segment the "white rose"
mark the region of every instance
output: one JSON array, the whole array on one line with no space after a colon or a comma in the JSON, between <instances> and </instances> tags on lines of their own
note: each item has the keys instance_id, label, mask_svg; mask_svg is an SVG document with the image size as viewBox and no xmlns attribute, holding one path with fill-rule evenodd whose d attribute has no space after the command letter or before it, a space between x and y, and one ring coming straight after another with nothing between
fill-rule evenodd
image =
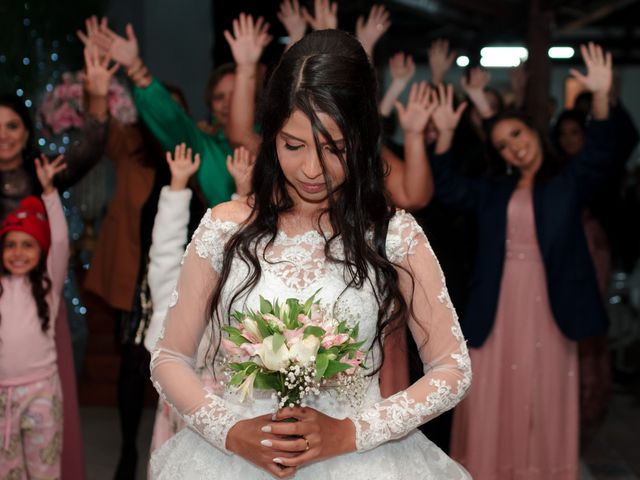
<instances>
[{"instance_id":1,"label":"white rose","mask_svg":"<svg viewBox=\"0 0 640 480\"><path fill-rule=\"evenodd\" d=\"M314 335L310 335L305 338L295 343L291 348L289 354L291 359L294 359L303 365L305 365L314 362L320 345L320 339Z\"/></svg>"},{"instance_id":2,"label":"white rose","mask_svg":"<svg viewBox=\"0 0 640 480\"><path fill-rule=\"evenodd\" d=\"M265 338L257 350L257 353L266 368L273 371L277 371L288 366L290 357L290 353L285 343L275 353L273 346L273 335Z\"/></svg>"}]
</instances>

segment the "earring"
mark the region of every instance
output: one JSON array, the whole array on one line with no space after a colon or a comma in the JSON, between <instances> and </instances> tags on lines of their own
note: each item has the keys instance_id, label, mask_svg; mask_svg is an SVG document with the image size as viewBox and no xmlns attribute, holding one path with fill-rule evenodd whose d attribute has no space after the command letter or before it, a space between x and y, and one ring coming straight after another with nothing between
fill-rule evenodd
<instances>
[{"instance_id":1,"label":"earring","mask_svg":"<svg viewBox=\"0 0 640 480\"><path fill-rule=\"evenodd\" d=\"M513 170L511 164L507 162L506 165L506 174L510 176L511 174L512 176Z\"/></svg>"}]
</instances>

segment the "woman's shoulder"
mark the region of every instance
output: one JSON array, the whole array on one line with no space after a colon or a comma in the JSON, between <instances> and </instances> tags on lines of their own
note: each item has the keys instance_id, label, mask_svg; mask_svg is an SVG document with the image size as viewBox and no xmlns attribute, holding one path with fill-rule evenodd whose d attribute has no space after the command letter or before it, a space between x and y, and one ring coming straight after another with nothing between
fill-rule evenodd
<instances>
[{"instance_id":1,"label":"woman's shoulder","mask_svg":"<svg viewBox=\"0 0 640 480\"><path fill-rule=\"evenodd\" d=\"M252 210L247 198L242 198L221 203L210 209L207 215L204 216L214 221L239 225L243 223L251 216Z\"/></svg>"}]
</instances>

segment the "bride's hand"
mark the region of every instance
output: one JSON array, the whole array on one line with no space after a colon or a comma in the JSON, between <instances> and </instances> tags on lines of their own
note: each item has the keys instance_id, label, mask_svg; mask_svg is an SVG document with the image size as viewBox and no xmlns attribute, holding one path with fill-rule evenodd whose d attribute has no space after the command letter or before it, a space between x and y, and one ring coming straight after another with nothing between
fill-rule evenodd
<instances>
[{"instance_id":1,"label":"bride's hand","mask_svg":"<svg viewBox=\"0 0 640 480\"><path fill-rule=\"evenodd\" d=\"M287 422L279 421L267 423L272 433L281 438L291 436L298 437L296 446L299 454L275 457L272 461L284 467L299 467L310 462L332 457L356 450L355 435L355 427L352 421L348 419L338 419L329 416L312 408L293 407L279 410L274 419L283 420L290 418L296 418L297 422ZM272 441L274 450L288 451L289 445L285 444L288 440L277 439Z\"/></svg>"},{"instance_id":2,"label":"bride's hand","mask_svg":"<svg viewBox=\"0 0 640 480\"><path fill-rule=\"evenodd\" d=\"M274 458L288 459L305 450L306 446L305 441L297 438L285 438L273 432L269 432L269 428L264 428L274 424L271 413L269 414L237 422L229 431L226 440L226 449L242 457L260 468L264 469L277 478L288 478L295 475L297 468L293 466L285 467L274 462Z\"/></svg>"}]
</instances>

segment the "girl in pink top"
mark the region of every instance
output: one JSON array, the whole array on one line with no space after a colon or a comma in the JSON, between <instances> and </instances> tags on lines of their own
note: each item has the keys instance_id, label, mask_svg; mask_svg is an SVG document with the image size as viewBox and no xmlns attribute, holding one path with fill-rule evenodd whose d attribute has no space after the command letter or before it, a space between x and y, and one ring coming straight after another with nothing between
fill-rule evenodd
<instances>
[{"instance_id":1,"label":"girl in pink top","mask_svg":"<svg viewBox=\"0 0 640 480\"><path fill-rule=\"evenodd\" d=\"M0 228L1 279L0 284L0 478L60 478L60 460L62 441L62 398L56 360L55 327L54 323L61 299L69 253L67 226L59 195L53 185L54 176L65 168L62 155L51 162L44 156L36 160L36 172L43 189L42 200L33 196L25 198L16 210L9 214Z\"/></svg>"}]
</instances>

